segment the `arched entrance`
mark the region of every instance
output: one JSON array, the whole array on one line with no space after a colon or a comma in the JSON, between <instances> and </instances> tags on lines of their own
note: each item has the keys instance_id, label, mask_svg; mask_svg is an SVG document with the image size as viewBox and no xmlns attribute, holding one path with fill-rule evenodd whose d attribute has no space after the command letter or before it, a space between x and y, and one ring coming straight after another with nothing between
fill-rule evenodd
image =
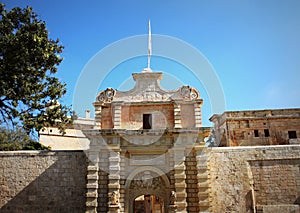
<instances>
[{"instance_id":1,"label":"arched entrance","mask_svg":"<svg viewBox=\"0 0 300 213\"><path fill-rule=\"evenodd\" d=\"M165 213L164 208L164 203L163 199L155 195L142 195L135 198L133 208L134 213Z\"/></svg>"},{"instance_id":2,"label":"arched entrance","mask_svg":"<svg viewBox=\"0 0 300 213\"><path fill-rule=\"evenodd\" d=\"M125 185L125 212L131 213L135 213L144 208L149 210L150 206L152 211L148 212L155 213L168 213L168 209L170 193L170 183L168 177L160 170L156 168L148 166L137 169L127 178Z\"/></svg>"}]
</instances>

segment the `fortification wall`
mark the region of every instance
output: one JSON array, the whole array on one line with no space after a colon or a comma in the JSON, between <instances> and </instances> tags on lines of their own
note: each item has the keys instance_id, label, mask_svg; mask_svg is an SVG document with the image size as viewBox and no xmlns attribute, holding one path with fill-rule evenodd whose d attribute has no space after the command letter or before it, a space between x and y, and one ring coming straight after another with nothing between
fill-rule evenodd
<instances>
[{"instance_id":1,"label":"fortification wall","mask_svg":"<svg viewBox=\"0 0 300 213\"><path fill-rule=\"evenodd\" d=\"M86 177L87 159L83 151L58 151L54 152L36 151L16 151L12 152L0 152L0 212L85 212Z\"/></svg>"},{"instance_id":2,"label":"fortification wall","mask_svg":"<svg viewBox=\"0 0 300 213\"><path fill-rule=\"evenodd\" d=\"M300 145L285 145L283 146L266 146L244 147L234 147L214 148L210 149L209 160L208 164L210 177L210 200L212 208L212 212L253 212L254 206L257 212L299 212L300 198Z\"/></svg>"},{"instance_id":3,"label":"fortification wall","mask_svg":"<svg viewBox=\"0 0 300 213\"><path fill-rule=\"evenodd\" d=\"M198 203L208 202L212 212L253 212L255 208L257 212L299 212L300 196L300 145L286 145L282 146L231 147L207 148L208 166L208 181L204 183L211 189L207 191L207 198L209 192L209 202L203 197L198 196L205 193L195 186L203 186L198 181L203 179L198 167L199 153L193 151L187 157L185 162L187 202L187 208L189 212L199 212ZM85 212L86 193L87 159L83 151L58 151L54 152L32 151L22 151L18 152L0 152L0 212ZM103 188L107 183L107 174L102 174L99 180L99 212L107 208L107 188Z\"/></svg>"}]
</instances>

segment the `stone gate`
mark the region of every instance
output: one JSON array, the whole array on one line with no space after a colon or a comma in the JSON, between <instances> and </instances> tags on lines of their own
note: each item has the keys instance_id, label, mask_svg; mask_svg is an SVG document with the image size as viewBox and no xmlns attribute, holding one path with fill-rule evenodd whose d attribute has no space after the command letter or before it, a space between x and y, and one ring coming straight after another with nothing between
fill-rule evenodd
<instances>
[{"instance_id":1,"label":"stone gate","mask_svg":"<svg viewBox=\"0 0 300 213\"><path fill-rule=\"evenodd\" d=\"M205 143L203 139L209 135L210 129L202 127L201 110L202 101L199 91L189 86L183 86L175 90L165 90L161 88L159 83L162 78L162 73L147 69L139 73L133 73L133 79L137 82L132 90L124 92L109 88L100 92L96 99L95 105L95 128L91 130L85 130L84 134L90 139L90 149L86 151L90 161L88 169L87 181L87 212L134 212L135 199L141 196L157 200L160 205L158 212L199 212L200 208L204 211L209 209L206 157L203 153Z\"/></svg>"}]
</instances>

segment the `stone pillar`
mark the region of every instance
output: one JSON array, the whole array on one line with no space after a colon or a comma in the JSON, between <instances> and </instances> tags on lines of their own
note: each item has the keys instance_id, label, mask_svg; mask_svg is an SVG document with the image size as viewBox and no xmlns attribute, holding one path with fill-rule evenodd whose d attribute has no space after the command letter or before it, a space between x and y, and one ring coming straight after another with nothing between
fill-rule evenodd
<instances>
[{"instance_id":1,"label":"stone pillar","mask_svg":"<svg viewBox=\"0 0 300 213\"><path fill-rule=\"evenodd\" d=\"M201 127L202 125L202 117L201 108L201 104L199 103L195 103L194 105L195 121L195 127Z\"/></svg>"},{"instance_id":2,"label":"stone pillar","mask_svg":"<svg viewBox=\"0 0 300 213\"><path fill-rule=\"evenodd\" d=\"M121 129L121 107L122 109L121 105L115 105L114 108L114 121L113 119L114 125L114 129Z\"/></svg>"},{"instance_id":3,"label":"stone pillar","mask_svg":"<svg viewBox=\"0 0 300 213\"><path fill-rule=\"evenodd\" d=\"M210 190L209 183L208 165L207 160L208 158L205 145L199 145L195 147L196 152L197 170L198 189L199 207L199 211L202 212L210 212L210 208L209 193Z\"/></svg>"},{"instance_id":4,"label":"stone pillar","mask_svg":"<svg viewBox=\"0 0 300 213\"><path fill-rule=\"evenodd\" d=\"M96 213L98 204L97 202L98 194L97 190L98 188L98 166L94 165L90 163L88 166L87 171L87 184L86 203L86 213Z\"/></svg>"},{"instance_id":5,"label":"stone pillar","mask_svg":"<svg viewBox=\"0 0 300 213\"><path fill-rule=\"evenodd\" d=\"M187 212L187 204L186 200L187 196L186 189L186 181L185 183L186 178L185 169L186 169L185 164L185 148L184 147L174 148L174 168L174 181L175 195L176 199L175 200L176 212L180 212L184 213Z\"/></svg>"},{"instance_id":6,"label":"stone pillar","mask_svg":"<svg viewBox=\"0 0 300 213\"><path fill-rule=\"evenodd\" d=\"M181 121L181 105L176 103L174 103L174 128L182 128Z\"/></svg>"},{"instance_id":7,"label":"stone pillar","mask_svg":"<svg viewBox=\"0 0 300 213\"><path fill-rule=\"evenodd\" d=\"M110 149L109 158L109 162L108 189L108 199L109 197L108 204L108 212L111 213L119 213L120 211L120 202L119 204L120 198L120 164L121 160L120 155L120 151L117 149Z\"/></svg>"},{"instance_id":8,"label":"stone pillar","mask_svg":"<svg viewBox=\"0 0 300 213\"><path fill-rule=\"evenodd\" d=\"M95 124L94 129L101 129L102 127L102 106L100 105L94 105L95 109Z\"/></svg>"}]
</instances>

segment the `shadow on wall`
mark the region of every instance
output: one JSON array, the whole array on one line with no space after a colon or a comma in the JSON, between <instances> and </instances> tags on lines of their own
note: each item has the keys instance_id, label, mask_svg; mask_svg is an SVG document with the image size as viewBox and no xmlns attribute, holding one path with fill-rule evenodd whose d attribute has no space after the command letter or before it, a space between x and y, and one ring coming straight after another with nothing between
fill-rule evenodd
<instances>
[{"instance_id":1,"label":"shadow on wall","mask_svg":"<svg viewBox=\"0 0 300 213\"><path fill-rule=\"evenodd\" d=\"M252 193L250 190L246 195L245 198L245 202L246 210L245 212L249 213L253 213L254 211L253 207L254 208L253 204Z\"/></svg>"},{"instance_id":2,"label":"shadow on wall","mask_svg":"<svg viewBox=\"0 0 300 213\"><path fill-rule=\"evenodd\" d=\"M20 152L0 153L0 212L85 212L86 177L87 159L85 154L81 151L61 151L57 152Z\"/></svg>"}]
</instances>

